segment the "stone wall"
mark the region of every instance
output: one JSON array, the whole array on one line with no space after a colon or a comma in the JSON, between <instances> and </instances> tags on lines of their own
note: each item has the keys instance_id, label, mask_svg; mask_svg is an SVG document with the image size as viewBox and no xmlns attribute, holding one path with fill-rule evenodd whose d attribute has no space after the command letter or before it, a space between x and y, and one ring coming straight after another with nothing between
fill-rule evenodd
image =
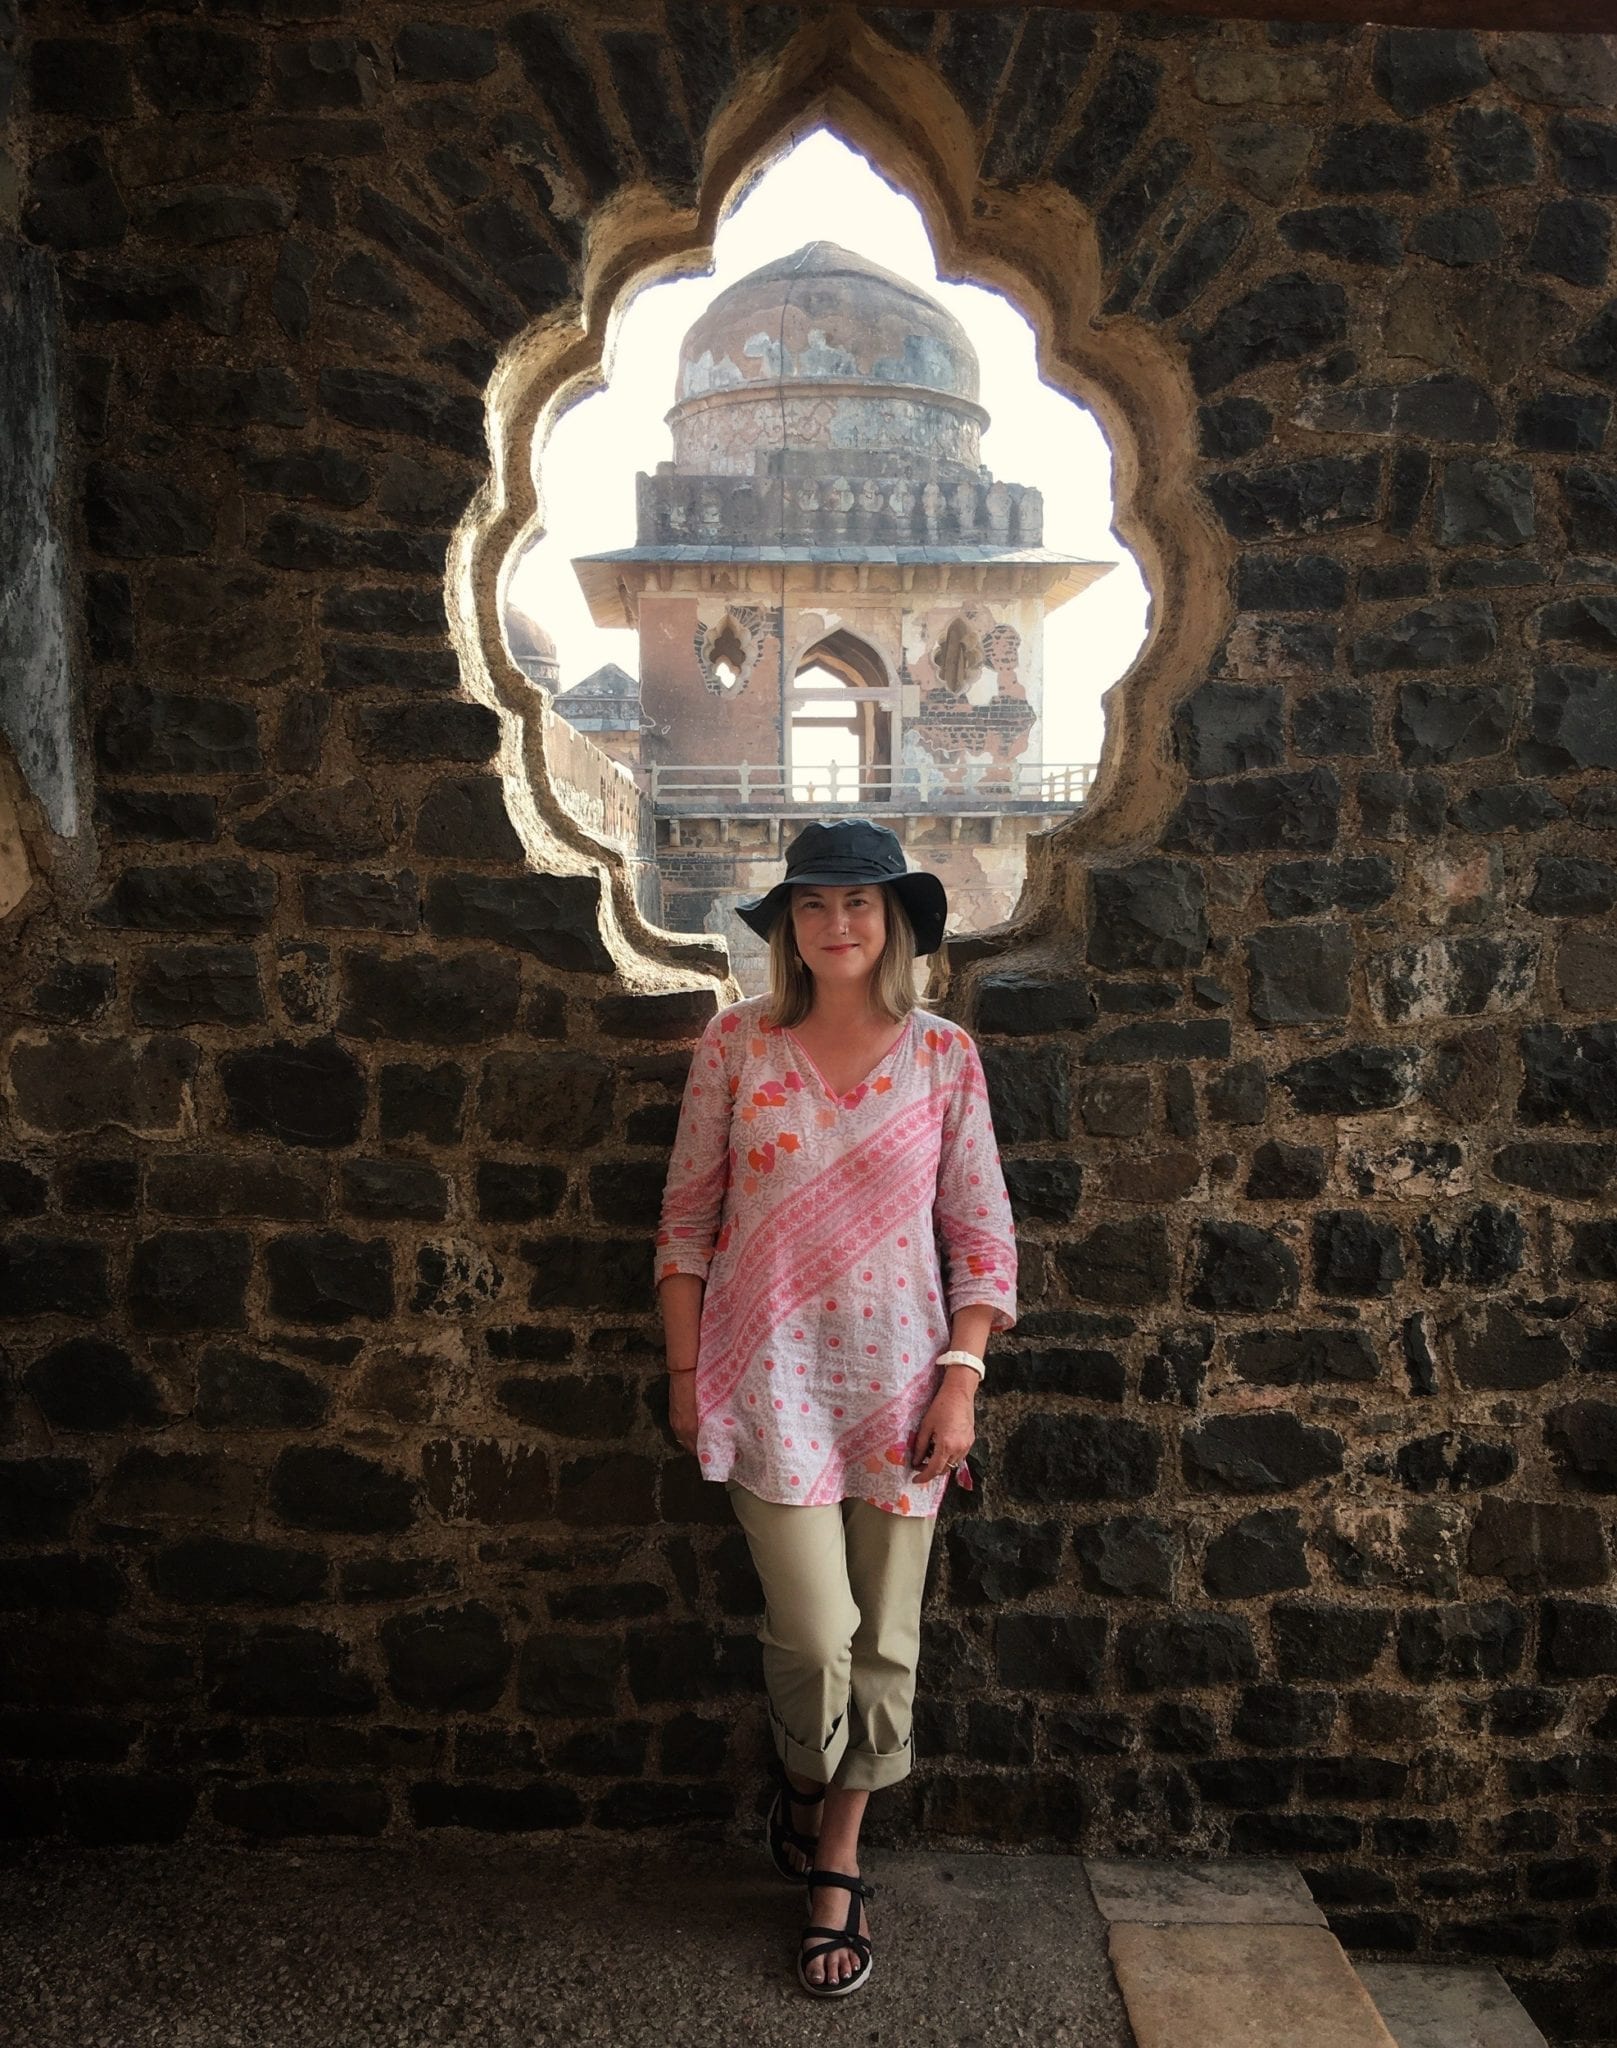
<instances>
[{"instance_id":1,"label":"stone wall","mask_svg":"<svg viewBox=\"0 0 1617 2048\"><path fill-rule=\"evenodd\" d=\"M1617 54L1608 42L1087 17L1055 9L534 8L447 25L331 0L324 19L57 5L25 47L25 234L55 262L69 331L76 627L96 819L9 922L2 1540L9 1641L0 1710L11 1831L104 1840L753 1823L757 1599L738 1534L662 1433L647 1240L687 1046L714 996L674 947L634 932L622 880L550 799L492 647L492 581L463 573L489 470L483 399L494 369L567 337L586 248L598 281L695 243L698 168L728 180L819 103L917 183L984 276L1026 270L1028 307L1119 438L1125 529L1158 580L1159 635L1120 693L1098 802L1037 870L1029 930L974 948L948 999L982 1037L1025 1237L1025 1319L990 1371L975 1494L949 1511L928 1621L921 1765L884 1824L982 1840L1295 1855L1352 1944L1497 1960L1559 2038L1611 2037L1617 1629L1612 1602L1617 1132L1617 474L1610 461Z\"/></svg>"}]
</instances>

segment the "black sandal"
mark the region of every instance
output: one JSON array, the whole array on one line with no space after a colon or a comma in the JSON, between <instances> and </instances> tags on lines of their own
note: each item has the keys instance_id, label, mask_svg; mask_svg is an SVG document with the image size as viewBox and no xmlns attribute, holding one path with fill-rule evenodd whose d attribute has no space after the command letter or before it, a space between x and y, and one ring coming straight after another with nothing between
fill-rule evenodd
<instances>
[{"instance_id":1,"label":"black sandal","mask_svg":"<svg viewBox=\"0 0 1617 2048\"><path fill-rule=\"evenodd\" d=\"M823 1785L808 1793L797 1790L777 1756L772 1761L778 1788L766 1818L766 1836L769 1855L778 1873L794 1885L802 1883L807 1867L812 1866L817 1849L817 1840L790 1826L787 1810L788 1802L811 1807L823 1801L826 1792ZM803 1868L792 1864L784 1853L789 1847L803 1857Z\"/></svg>"},{"instance_id":2,"label":"black sandal","mask_svg":"<svg viewBox=\"0 0 1617 2048\"><path fill-rule=\"evenodd\" d=\"M814 1869L807 1874L806 1885L811 1894L816 1888L834 1886L843 1888L851 1894L847 1921L841 1930L809 1924L804 1931L796 1967L801 1985L812 1996L826 1998L845 1996L862 1987L871 1975L872 1955L870 1939L857 1933L861 1903L874 1897L876 1888L859 1878L830 1870ZM807 1976L805 1966L808 1960L816 1960L842 1947L852 1949L859 1961L859 1967L852 1975L836 1983L815 1982ZM807 1946L811 1937L820 1937L812 1947Z\"/></svg>"}]
</instances>

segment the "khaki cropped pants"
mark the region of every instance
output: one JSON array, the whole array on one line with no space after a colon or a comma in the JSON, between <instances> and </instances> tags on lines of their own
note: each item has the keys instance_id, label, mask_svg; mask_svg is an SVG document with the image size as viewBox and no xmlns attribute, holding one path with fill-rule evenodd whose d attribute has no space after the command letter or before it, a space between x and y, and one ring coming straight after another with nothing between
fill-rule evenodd
<instances>
[{"instance_id":1,"label":"khaki cropped pants","mask_svg":"<svg viewBox=\"0 0 1617 2048\"><path fill-rule=\"evenodd\" d=\"M856 1500L821 1506L769 1503L730 1480L728 1490L765 1594L766 1612L760 1633L773 1739L782 1762L800 1777L857 1789L879 1789L907 1776L912 1760L911 1730L923 1588L937 1517L904 1517Z\"/></svg>"}]
</instances>

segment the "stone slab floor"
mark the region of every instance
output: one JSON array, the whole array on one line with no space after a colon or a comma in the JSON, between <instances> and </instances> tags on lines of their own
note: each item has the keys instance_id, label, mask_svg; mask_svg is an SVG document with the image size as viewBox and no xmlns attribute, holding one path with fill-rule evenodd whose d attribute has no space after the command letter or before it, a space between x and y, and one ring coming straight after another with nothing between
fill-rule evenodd
<instances>
[{"instance_id":1,"label":"stone slab floor","mask_svg":"<svg viewBox=\"0 0 1617 2048\"><path fill-rule=\"evenodd\" d=\"M829 2041L894 2048L1133 2048L1106 1954L1105 1930L1076 1857L870 1853L876 1966L868 1988L843 2004L809 2001L792 1973L803 1895L774 1875L759 1847L638 1840L484 1849L437 1841L310 1850L177 1847L70 1850L38 1844L0 1865L0 2042L7 2048L595 2048L797 2048Z\"/></svg>"}]
</instances>

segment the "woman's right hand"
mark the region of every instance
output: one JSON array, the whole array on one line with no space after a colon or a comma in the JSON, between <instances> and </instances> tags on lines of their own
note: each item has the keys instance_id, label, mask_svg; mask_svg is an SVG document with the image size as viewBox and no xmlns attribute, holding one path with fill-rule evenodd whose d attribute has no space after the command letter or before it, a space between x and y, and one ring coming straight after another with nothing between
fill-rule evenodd
<instances>
[{"instance_id":1,"label":"woman's right hand","mask_svg":"<svg viewBox=\"0 0 1617 2048\"><path fill-rule=\"evenodd\" d=\"M669 1415L672 1431L681 1446L693 1454L697 1452L698 1434L698 1417L694 1370L669 1373Z\"/></svg>"}]
</instances>

